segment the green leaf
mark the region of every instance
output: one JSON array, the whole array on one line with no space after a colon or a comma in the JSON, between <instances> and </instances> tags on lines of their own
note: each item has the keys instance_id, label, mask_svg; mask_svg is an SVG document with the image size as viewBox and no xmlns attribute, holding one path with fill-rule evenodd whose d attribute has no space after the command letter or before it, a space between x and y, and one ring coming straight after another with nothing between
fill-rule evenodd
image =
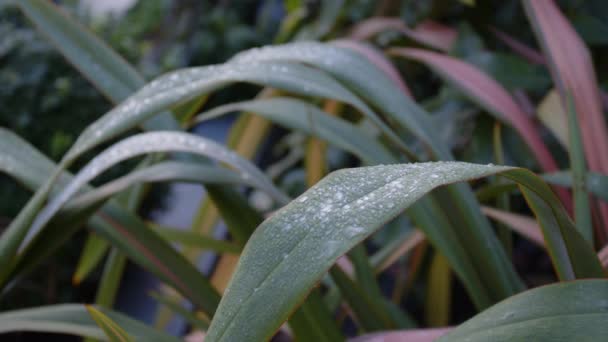
<instances>
[{"instance_id":1,"label":"green leaf","mask_svg":"<svg viewBox=\"0 0 608 342\"><path fill-rule=\"evenodd\" d=\"M553 261L558 269L570 269L576 277L602 277L604 273L595 254L578 233L549 187L528 171L509 167L480 165L455 162L438 162L432 163L391 165L339 170L331 174L298 198L277 212L258 227L245 248L237 268L222 300L206 337L206 341L237 340L267 340L303 299L315 284L337 259L387 222L434 188L456 182L468 180L500 173L520 183L535 211L543 223L543 229L549 250L554 250ZM539 203L543 204L551 210L538 210ZM571 274L564 272L564 279L572 279Z\"/></svg>"},{"instance_id":2,"label":"green leaf","mask_svg":"<svg viewBox=\"0 0 608 342\"><path fill-rule=\"evenodd\" d=\"M134 342L133 338L119 325L107 316L98 310L94 307L89 305L85 305L88 312L95 322L104 332L111 342Z\"/></svg>"},{"instance_id":3,"label":"green leaf","mask_svg":"<svg viewBox=\"0 0 608 342\"><path fill-rule=\"evenodd\" d=\"M80 258L72 279L72 284L80 284L87 276L96 267L106 254L109 248L108 243L92 232L88 237L82 250Z\"/></svg>"},{"instance_id":4,"label":"green leaf","mask_svg":"<svg viewBox=\"0 0 608 342\"><path fill-rule=\"evenodd\" d=\"M122 177L117 178L95 189L76 197L67 204L67 207L73 206L78 207L86 206L101 202L122 191L134 185L146 182L161 182L174 181L207 184L228 184L259 185L249 178L245 178L232 170L221 167L197 163L187 162L180 162L166 161L135 170Z\"/></svg>"},{"instance_id":5,"label":"green leaf","mask_svg":"<svg viewBox=\"0 0 608 342\"><path fill-rule=\"evenodd\" d=\"M91 317L87 311L85 305L79 304L63 304L5 312L0 314L0 333L18 332L22 331L43 332L68 334L105 340L106 336ZM175 342L180 341L174 337L153 329L138 321L132 319L122 314L109 310L103 308L97 307L96 310L121 326L125 332L132 336L137 340L148 341L170 341Z\"/></svg>"},{"instance_id":6,"label":"green leaf","mask_svg":"<svg viewBox=\"0 0 608 342\"><path fill-rule=\"evenodd\" d=\"M223 146L208 139L190 134L178 132L149 132L135 135L118 142L98 155L84 167L64 189L55 197L46 206L38 215L29 230L28 236L23 243L27 244L45 225L78 190L104 171L124 160L146 153L174 151L187 152L206 156L225 163L240 171L240 176L245 179L251 179L280 203L288 202L288 197L275 187L259 169L249 162Z\"/></svg>"},{"instance_id":7,"label":"green leaf","mask_svg":"<svg viewBox=\"0 0 608 342\"><path fill-rule=\"evenodd\" d=\"M577 281L550 285L530 290L505 300L474 317L437 341L468 341L472 342L481 341L573 341L577 340L598 341L605 339L608 333L608 325L605 324L608 319L608 303L605 298L608 294L608 281L595 279Z\"/></svg>"},{"instance_id":8,"label":"green leaf","mask_svg":"<svg viewBox=\"0 0 608 342\"><path fill-rule=\"evenodd\" d=\"M331 45L312 42L295 43L246 51L233 58L238 61L251 63L296 61L314 66L332 75L359 96L381 112L389 122L393 122L406 129L428 147L434 159L453 160L449 147L439 138L429 115L403 93L385 73L363 56L347 49L340 48L340 40ZM476 270L468 270L468 282L471 286L469 293L474 297L479 294L476 304L481 308L485 307L483 296L487 293L497 301L521 290L524 286L509 261L486 218L482 215L479 206L467 185L459 184L447 189L451 198L451 210L444 214L433 213L425 217L427 227L425 233L433 229L432 224L437 225L438 221L431 223L427 221L433 217L448 216L444 221L449 226L451 221L461 221L462 225L451 233L450 239L460 240L461 246L467 245L466 250L458 252L468 254L469 261ZM396 146L403 147L399 137L394 138L394 133L383 124L377 124ZM475 276L473 272L477 273L485 290L472 290ZM356 106L355 107L373 121L373 116ZM462 257L451 259L452 266L455 259L462 263ZM441 228L444 235L447 229ZM465 274L460 269L459 274ZM442 251L447 258L447 253Z\"/></svg>"},{"instance_id":9,"label":"green leaf","mask_svg":"<svg viewBox=\"0 0 608 342\"><path fill-rule=\"evenodd\" d=\"M196 122L212 119L236 111L252 112L280 125L315 136L327 141L337 147L354 154L367 164L387 163L396 160L389 151L363 130L354 125L334 116L328 114L315 106L300 100L282 97L271 98L232 103L217 107L201 114L197 118Z\"/></svg>"},{"instance_id":10,"label":"green leaf","mask_svg":"<svg viewBox=\"0 0 608 342\"><path fill-rule=\"evenodd\" d=\"M2 259L3 265L8 265L0 270L4 276L23 274L28 272L46 258L79 229L86 220L91 228L101 237L109 240L124 253L131 257L133 261L142 266L178 290L196 305L210 313L214 311L219 301L219 296L206 279L192 264L187 261L134 214L127 211L115 201L110 200L103 206L98 214L89 219L95 208L79 213L61 213L14 261ZM54 163L12 132L0 129L0 165L0 169L19 180L32 190L39 187L55 167ZM64 188L73 178L68 172L60 174L58 186L54 188L55 193ZM4 234L0 241L4 241Z\"/></svg>"},{"instance_id":11,"label":"green leaf","mask_svg":"<svg viewBox=\"0 0 608 342\"><path fill-rule=\"evenodd\" d=\"M573 181L574 219L578 230L592 246L594 239L591 217L591 209L588 192L585 185L586 181L585 177L587 173L587 165L583 148L580 128L577 119L577 115L572 96L568 94L567 103L569 142L569 148L570 166L572 171Z\"/></svg>"},{"instance_id":12,"label":"green leaf","mask_svg":"<svg viewBox=\"0 0 608 342\"><path fill-rule=\"evenodd\" d=\"M224 64L178 70L164 75L147 84L143 88L86 128L82 133L72 148L63 159L68 161L73 160L89 149L130 129L145 120L162 111L200 96L225 87L235 82L246 82L274 88L301 95L335 99L352 104L360 108L365 108L366 112L373 114L357 97L335 80L321 71L299 64L286 62L264 63L242 63L238 61L233 61Z\"/></svg>"},{"instance_id":13,"label":"green leaf","mask_svg":"<svg viewBox=\"0 0 608 342\"><path fill-rule=\"evenodd\" d=\"M607 202L608 202L608 176L597 173L592 172L588 172L586 176L586 190ZM545 181L551 184L572 187L572 177L570 171L561 171L556 173L545 174L542 176Z\"/></svg>"},{"instance_id":14,"label":"green leaf","mask_svg":"<svg viewBox=\"0 0 608 342\"><path fill-rule=\"evenodd\" d=\"M199 120L209 119L236 110L243 110L258 114L281 125L310 134L352 153L371 165L382 163L394 163L398 161L379 143L365 132L354 125L334 116L327 115L316 107L297 100L282 98L274 98L236 103L218 107L200 115ZM425 198L412 206L407 212L423 230L429 238L448 258L452 266L463 281L474 301L481 308L489 306L491 302L486 290L481 283L479 274L475 271L466 250L473 248L470 239L459 240L456 229L449 226L450 222L430 198Z\"/></svg>"}]
</instances>

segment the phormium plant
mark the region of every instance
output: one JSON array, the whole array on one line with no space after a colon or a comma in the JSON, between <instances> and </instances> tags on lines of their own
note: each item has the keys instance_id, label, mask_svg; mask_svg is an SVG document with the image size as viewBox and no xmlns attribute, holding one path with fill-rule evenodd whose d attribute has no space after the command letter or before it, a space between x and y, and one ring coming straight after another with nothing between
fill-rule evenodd
<instances>
[{"instance_id":1,"label":"phormium plant","mask_svg":"<svg viewBox=\"0 0 608 342\"><path fill-rule=\"evenodd\" d=\"M110 340L173 340L177 339L110 309L126 257L158 277L179 294L154 294L158 301L187 319L197 329L205 331L205 341L262 341L271 339L279 330L305 342L345 340L344 318L355 325L362 339L387 338L421 340L476 341L601 339L608 331L608 280L595 248L606 245L607 228L606 193L593 188L593 181L606 183L608 137L597 84L588 49L552 0L522 1L542 50L541 60L552 76L568 126L569 173L555 173L559 165L539 133L539 125L506 88L474 65L449 54L459 33L434 22L425 22L413 30L392 18L376 18L359 24L346 38L320 42L297 38L326 38L342 2L324 2L318 21L305 25L285 25L278 37L293 37L296 41L241 52L223 64L177 70L145 83L140 75L109 48L46 0L21 0L15 4L116 106L86 128L57 165L11 131L0 129L0 169L35 193L0 237L0 282L5 294L84 225L95 233L86 245L78 279L85 277L111 247L96 305L62 304L0 313L0 332L27 331L57 332ZM424 63L501 123L514 128L546 175L541 177L523 167L459 162L440 132L438 121L414 100L399 72L386 55ZM404 309L384 295L377 276L394 263L406 260L413 269L419 268L425 238L435 249L429 272L429 302L438 305L429 321L446 325L444 287L452 269L479 314L457 327L420 331ZM204 184L214 207L202 206L200 219L213 223L218 212L230 231L231 241L218 241L199 231L180 232L148 222L135 213L148 182L186 181ZM306 149L306 170L311 187L294 199L247 158L270 122L313 137ZM545 247L560 283L529 290L510 260L511 232L493 228L487 214ZM192 249L177 250L172 242L238 257L238 262L222 261L231 281L220 286L195 269ZM192 125L234 112L247 112L236 124L228 147L185 131ZM267 88L255 99L208 108L203 105L210 94L240 82ZM481 206L484 196L499 197L518 190L536 218L537 224L518 214ZM387 30L395 30L437 51L391 46L385 54L362 41ZM326 144L356 158L360 167L337 170L324 177ZM93 179L120 162L142 156L136 169L97 187L89 185ZM273 212L266 218L249 204L240 190L244 186L265 193L273 202ZM395 224L404 232L372 252L363 242L388 224ZM109 145L73 175L69 168L93 148ZM485 188L475 193L467 182L491 177ZM497 162L503 160L500 129L495 129ZM178 305L181 297L192 303L197 315ZM520 53L523 46L499 32ZM124 136L138 127L146 132ZM394 287L404 286L398 275ZM287 18L297 20L297 11Z\"/></svg>"}]
</instances>

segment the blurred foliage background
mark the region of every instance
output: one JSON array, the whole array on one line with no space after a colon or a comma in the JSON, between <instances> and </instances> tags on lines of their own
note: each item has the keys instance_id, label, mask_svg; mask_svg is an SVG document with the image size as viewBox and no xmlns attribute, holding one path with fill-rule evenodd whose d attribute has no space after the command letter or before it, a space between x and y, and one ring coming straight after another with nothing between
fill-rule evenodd
<instances>
[{"instance_id":1,"label":"blurred foliage background","mask_svg":"<svg viewBox=\"0 0 608 342\"><path fill-rule=\"evenodd\" d=\"M518 0L461 1L437 1L415 0L392 1L346 0L341 1L279 0L198 1L194 0L141 0L121 15L95 16L85 10L78 1L59 1L60 5L102 38L149 79L169 70L190 66L221 63L240 51L256 46L297 39L316 38L338 38L347 35L354 24L372 16L399 16L411 27L429 18L458 29L458 39L450 53L482 68L513 93L525 92L535 104L546 95L552 85L550 76L544 67L532 64L516 54L492 34L491 27L503 31L530 45L534 45L534 38ZM0 125L7 127L57 161L85 126L111 108L111 104L76 70L13 8L0 6ZM492 138L493 120L487 116L477 116L480 110L420 65L400 60L395 62L404 73L415 98L441 123L441 133L462 160L479 163L493 162ZM69 282L85 236L83 231L78 239L73 240L74 248L65 248L49 262L44 274L38 274L12 303L0 303L1 307L28 306L67 301L88 301L94 294L95 276L76 293ZM596 62L608 58L608 8L603 0L562 0L559 4L590 48ZM6 178L0 175L0 197L8 199L0 202L0 224L6 224L26 202L30 194ZM525 155L521 140L507 128L504 133L506 163L535 169L533 158ZM551 273L548 258L534 261L539 252L522 241L523 247L514 260L520 271L526 267ZM256 88L241 86L220 92L210 100L214 104L251 97ZM372 41L381 48L402 43L416 44L397 32L383 32ZM302 166L297 166L284 175L283 183L296 189L304 189L306 182ZM562 165L566 165L567 157L557 140L546 131L544 135ZM601 86L608 87L608 63L595 65ZM283 30L287 34L277 36L280 27L288 25L294 17L293 26L302 27L312 23L309 30ZM385 236L379 235L379 246L392 238L389 229ZM335 15L327 26L320 16L327 13ZM530 282L544 283L548 280L528 278ZM107 180L115 177L112 173L106 173ZM345 165L350 161L337 161Z\"/></svg>"}]
</instances>

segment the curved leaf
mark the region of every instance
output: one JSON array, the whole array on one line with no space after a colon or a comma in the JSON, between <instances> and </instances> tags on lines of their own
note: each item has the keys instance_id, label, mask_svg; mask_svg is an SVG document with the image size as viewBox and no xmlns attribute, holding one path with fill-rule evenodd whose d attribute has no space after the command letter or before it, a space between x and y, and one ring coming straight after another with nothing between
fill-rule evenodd
<instances>
[{"instance_id":1,"label":"curved leaf","mask_svg":"<svg viewBox=\"0 0 608 342\"><path fill-rule=\"evenodd\" d=\"M433 52L420 49L404 48L390 49L390 54L412 59L426 64L469 96L474 101L478 103L495 116L499 120L514 127L530 147L544 171L553 171L557 170L557 165L551 154L539 136L537 127L527 114L523 111L508 92L497 82L472 65L452 57Z\"/></svg>"},{"instance_id":2,"label":"curved leaf","mask_svg":"<svg viewBox=\"0 0 608 342\"><path fill-rule=\"evenodd\" d=\"M278 211L258 227L245 247L238 266L219 306L207 336L206 341L239 340L267 340L303 299L313 286L338 258L363 240L381 226L436 187L499 173L520 183L523 192L528 191L528 200L542 222L543 230L556 267L564 278L603 276L603 271L595 254L574 228L566 213L548 187L532 174L524 170L508 167L479 165L455 162L392 165L340 170L331 174L298 198Z\"/></svg>"},{"instance_id":3,"label":"curved leaf","mask_svg":"<svg viewBox=\"0 0 608 342\"><path fill-rule=\"evenodd\" d=\"M123 342L134 342L133 338L119 325L107 316L93 306L85 305L86 309L95 322L104 332L110 341Z\"/></svg>"},{"instance_id":4,"label":"curved leaf","mask_svg":"<svg viewBox=\"0 0 608 342\"><path fill-rule=\"evenodd\" d=\"M96 324L87 311L85 305L79 304L61 304L35 308L12 311L0 313L0 334L4 333L24 331L45 332L69 334L106 340L105 334ZM95 310L97 310L121 326L126 332L137 340L148 341L160 341L175 342L179 339L149 327L142 323L119 313L99 307Z\"/></svg>"},{"instance_id":5,"label":"curved leaf","mask_svg":"<svg viewBox=\"0 0 608 342\"><path fill-rule=\"evenodd\" d=\"M51 223L18 257L13 263L6 259L1 258L4 267L0 269L2 275L21 275L30 271L78 230L87 218L90 227L102 237L113 242L116 247L133 260L179 291L196 305L210 314L214 312L220 298L209 282L192 264L188 262L166 242L149 229L147 225L138 217L125 209L111 199L97 214L89 218L90 213L77 217L69 216L62 221L59 217L56 223ZM0 128L0 169L17 179L32 190L41 186L55 167L53 162L19 137L11 132ZM60 175L58 184L53 190L56 194L74 178L65 171ZM5 242L5 234L0 241ZM5 277L0 282L6 281Z\"/></svg>"},{"instance_id":6,"label":"curved leaf","mask_svg":"<svg viewBox=\"0 0 608 342\"><path fill-rule=\"evenodd\" d=\"M125 139L115 144L98 155L81 170L74 178L38 215L32 225L24 242L25 244L42 229L45 225L78 190L104 171L124 160L140 155L153 152L179 151L193 153L207 156L230 165L240 171L243 178L251 179L275 198L279 203L287 201L288 197L275 187L259 169L249 162L223 146L207 139L190 134L178 132L164 132L159 131L138 134Z\"/></svg>"},{"instance_id":7,"label":"curved leaf","mask_svg":"<svg viewBox=\"0 0 608 342\"><path fill-rule=\"evenodd\" d=\"M581 137L589 170L608 175L608 127L603 113L599 88L590 51L567 19L553 0L544 0L536 1L524 0L523 4L526 13L548 62L548 66L555 84L560 93L563 107L569 109L569 96L573 96L574 106L580 129L585 133ZM608 204L599 202L599 212L604 227L601 231L603 240L608 237Z\"/></svg>"},{"instance_id":8,"label":"curved leaf","mask_svg":"<svg viewBox=\"0 0 608 342\"><path fill-rule=\"evenodd\" d=\"M243 111L255 113L273 122L320 138L355 155L368 164L387 163L395 160L389 151L364 131L354 125L334 116L329 115L317 107L301 100L279 97L263 99L233 103L217 107L198 116L196 122L212 119L236 111Z\"/></svg>"},{"instance_id":9,"label":"curved leaf","mask_svg":"<svg viewBox=\"0 0 608 342\"><path fill-rule=\"evenodd\" d=\"M438 341L525 341L529 340L550 341L573 341L578 340L599 341L604 339L608 334L608 325L605 324L608 319L608 280L579 280L577 281L545 286L531 290L507 299L479 314L439 339Z\"/></svg>"},{"instance_id":10,"label":"curved leaf","mask_svg":"<svg viewBox=\"0 0 608 342\"><path fill-rule=\"evenodd\" d=\"M80 207L87 206L104 201L106 199L134 185L146 182L158 182L175 181L208 184L227 184L258 185L249 178L244 178L236 172L226 168L202 164L187 162L168 161L155 164L144 168L140 168L131 172L123 177L117 178L95 189L76 197L66 204L66 207L75 206Z\"/></svg>"},{"instance_id":11,"label":"curved leaf","mask_svg":"<svg viewBox=\"0 0 608 342\"><path fill-rule=\"evenodd\" d=\"M144 120L160 112L178 104L237 82L246 82L270 87L305 96L314 96L324 98L331 98L352 104L359 108L367 108L364 104L348 90L323 72L300 64L286 62L264 63L240 63L236 60L224 64L184 69L175 71L164 75L149 83L136 93L121 103L85 129L76 142L63 159L72 160L91 148L130 129ZM366 109L370 114L372 110Z\"/></svg>"},{"instance_id":12,"label":"curved leaf","mask_svg":"<svg viewBox=\"0 0 608 342\"><path fill-rule=\"evenodd\" d=\"M245 51L233 58L243 62L255 63L266 61L296 61L312 65L332 75L351 89L359 96L367 101L390 121L402 127L421 140L430 152L433 158L443 160L454 160L453 156L447 145L439 138L429 115L414 102L402 93L384 73L362 56L346 49L326 44L305 42ZM448 188L451 210L442 214L435 212L431 214L438 218L447 216L446 221L449 226L451 222L459 222L459 229L455 229L451 234L464 245L470 245L466 252L471 255L470 260L476 269L487 291L469 291L472 295L487 292L498 301L522 289L523 285L505 254L488 221L481 213L479 206L469 188L462 183ZM483 307L482 301L478 301L478 306ZM427 227L426 233L433 228Z\"/></svg>"}]
</instances>

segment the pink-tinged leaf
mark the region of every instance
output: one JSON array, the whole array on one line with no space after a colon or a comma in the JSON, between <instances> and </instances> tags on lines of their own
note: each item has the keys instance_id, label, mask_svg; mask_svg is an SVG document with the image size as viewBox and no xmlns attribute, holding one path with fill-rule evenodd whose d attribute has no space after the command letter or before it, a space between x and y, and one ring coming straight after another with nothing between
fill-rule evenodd
<instances>
[{"instance_id":1,"label":"pink-tinged leaf","mask_svg":"<svg viewBox=\"0 0 608 342\"><path fill-rule=\"evenodd\" d=\"M454 328L435 328L433 329L418 329L414 330L392 331L382 332L364 335L349 340L349 342L405 342L403 341L412 342L432 342L451 331Z\"/></svg>"},{"instance_id":2,"label":"pink-tinged leaf","mask_svg":"<svg viewBox=\"0 0 608 342\"><path fill-rule=\"evenodd\" d=\"M485 215L508 226L510 228L527 239L541 247L545 248L545 242L540 228L536 220L530 217L488 207L483 206L482 211Z\"/></svg>"},{"instance_id":3,"label":"pink-tinged leaf","mask_svg":"<svg viewBox=\"0 0 608 342\"><path fill-rule=\"evenodd\" d=\"M472 99L494 115L503 122L514 127L530 147L544 171L554 171L558 169L556 163L538 134L537 124L522 111L507 90L476 67L470 64L449 56L421 49L405 48L396 48L388 50L391 54L408 58L424 63L443 76Z\"/></svg>"},{"instance_id":4,"label":"pink-tinged leaf","mask_svg":"<svg viewBox=\"0 0 608 342\"><path fill-rule=\"evenodd\" d=\"M436 49L442 51L448 51L453 45L457 37L457 31L452 28L431 20L427 20L419 24L414 29L408 28L401 19L388 17L377 17L366 20L355 26L351 33L353 39L363 40L368 39L384 31L397 31L403 34L409 38L419 43Z\"/></svg>"},{"instance_id":5,"label":"pink-tinged leaf","mask_svg":"<svg viewBox=\"0 0 608 342\"><path fill-rule=\"evenodd\" d=\"M604 174L608 174L608 129L602 113L600 94L590 53L584 43L559 9L553 0L526 0L524 3L526 12L534 29L548 63L549 68L555 83L561 95L565 107L569 93L573 98L580 129L583 133L582 140L589 169ZM598 203L605 230L608 234L608 205L604 203Z\"/></svg>"},{"instance_id":6,"label":"pink-tinged leaf","mask_svg":"<svg viewBox=\"0 0 608 342\"><path fill-rule=\"evenodd\" d=\"M507 124L513 126L532 151L542 169L547 172L558 171L556 162L539 135L538 124L523 111L504 87L476 67L470 64L449 56L427 50L410 48L395 48L389 50L389 54L409 58L425 64L434 70L466 94L474 101L491 113L498 119ZM572 206L570 197L566 189L556 189L565 207L570 210Z\"/></svg>"},{"instance_id":7,"label":"pink-tinged leaf","mask_svg":"<svg viewBox=\"0 0 608 342\"><path fill-rule=\"evenodd\" d=\"M333 42L335 45L352 50L362 55L379 68L392 80L401 91L409 97L413 98L412 94L405 82L403 80L399 72L389 60L384 55L374 48L366 44L352 40L338 40Z\"/></svg>"},{"instance_id":8,"label":"pink-tinged leaf","mask_svg":"<svg viewBox=\"0 0 608 342\"><path fill-rule=\"evenodd\" d=\"M515 52L532 64L544 65L546 61L544 57L541 53L525 44L519 41L506 33L495 28L491 26L490 30L499 40L509 47Z\"/></svg>"}]
</instances>

